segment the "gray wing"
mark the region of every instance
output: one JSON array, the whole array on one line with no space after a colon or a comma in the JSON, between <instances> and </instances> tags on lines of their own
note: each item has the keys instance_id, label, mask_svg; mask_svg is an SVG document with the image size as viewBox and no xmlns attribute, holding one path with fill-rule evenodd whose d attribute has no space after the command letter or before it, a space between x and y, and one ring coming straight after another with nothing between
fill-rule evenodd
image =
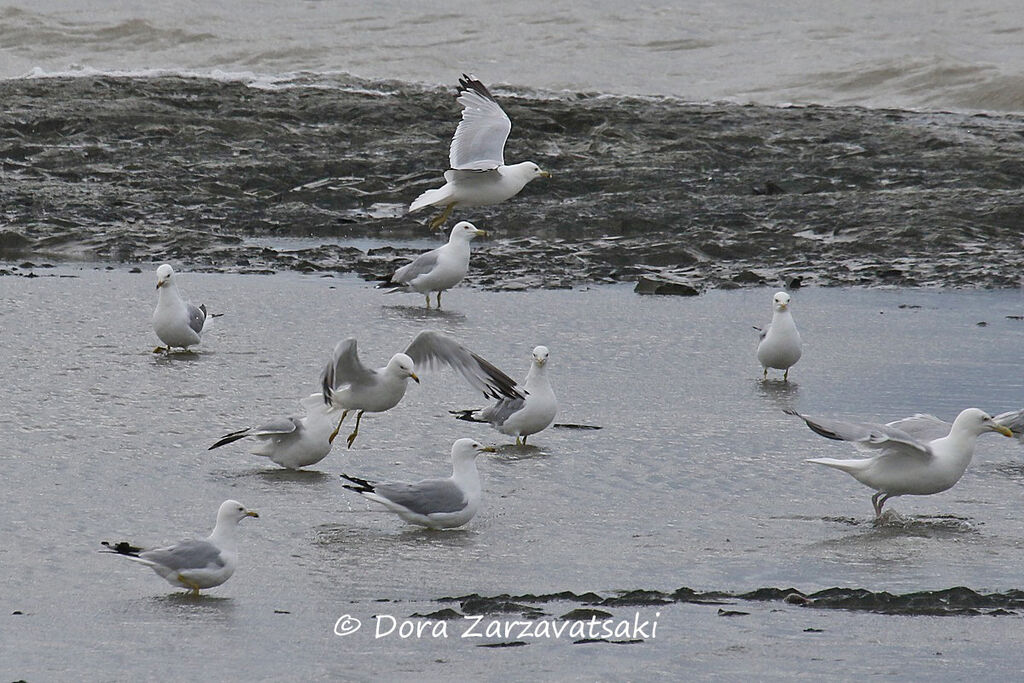
<instances>
[{"instance_id":1,"label":"gray wing","mask_svg":"<svg viewBox=\"0 0 1024 683\"><path fill-rule=\"evenodd\" d=\"M333 392L345 385L367 383L371 382L375 374L373 370L362 364L358 357L355 337L343 340L336 345L331 361L326 365L321 377L322 391L325 403L330 404Z\"/></svg>"},{"instance_id":2,"label":"gray wing","mask_svg":"<svg viewBox=\"0 0 1024 683\"><path fill-rule=\"evenodd\" d=\"M480 411L477 416L480 420L485 421L497 426L501 426L511 415L522 409L525 404L525 399L502 399L493 405Z\"/></svg>"},{"instance_id":3,"label":"gray wing","mask_svg":"<svg viewBox=\"0 0 1024 683\"><path fill-rule=\"evenodd\" d=\"M418 514L446 513L462 511L468 502L462 490L450 479L429 479L413 484L391 483L375 485L374 492Z\"/></svg>"},{"instance_id":4,"label":"gray wing","mask_svg":"<svg viewBox=\"0 0 1024 683\"><path fill-rule=\"evenodd\" d=\"M998 415L993 418L995 422L1008 428L1024 443L1024 409L1020 410L1005 412Z\"/></svg>"},{"instance_id":5,"label":"gray wing","mask_svg":"<svg viewBox=\"0 0 1024 683\"><path fill-rule=\"evenodd\" d=\"M897 429L903 431L919 441L927 443L933 440L947 436L952 428L951 424L932 415L926 414L916 414L910 417L887 423L886 427Z\"/></svg>"},{"instance_id":6,"label":"gray wing","mask_svg":"<svg viewBox=\"0 0 1024 683\"><path fill-rule=\"evenodd\" d=\"M279 436L294 433L300 428L300 419L292 417L274 419L250 431L252 435L258 437Z\"/></svg>"},{"instance_id":7,"label":"gray wing","mask_svg":"<svg viewBox=\"0 0 1024 683\"><path fill-rule=\"evenodd\" d=\"M450 167L454 169L483 171L494 169L504 164L503 150L511 128L511 121L482 83L475 78L462 74L457 101L463 106L462 119L458 125L450 147Z\"/></svg>"},{"instance_id":8,"label":"gray wing","mask_svg":"<svg viewBox=\"0 0 1024 683\"><path fill-rule=\"evenodd\" d=\"M753 329L757 330L759 335L759 340L764 340L768 332L770 325L768 327L762 328L753 325Z\"/></svg>"},{"instance_id":9,"label":"gray wing","mask_svg":"<svg viewBox=\"0 0 1024 683\"><path fill-rule=\"evenodd\" d=\"M145 551L139 554L140 558L163 566L175 571L204 568L212 564L221 567L225 565L220 549L205 540L187 540L172 546Z\"/></svg>"},{"instance_id":10,"label":"gray wing","mask_svg":"<svg viewBox=\"0 0 1024 683\"><path fill-rule=\"evenodd\" d=\"M438 262L439 254L439 248L419 255L413 261L397 270L391 278L392 283L404 284L408 284L417 277L429 272L434 269Z\"/></svg>"},{"instance_id":11,"label":"gray wing","mask_svg":"<svg viewBox=\"0 0 1024 683\"><path fill-rule=\"evenodd\" d=\"M932 454L930 446L922 442L900 429L880 424L845 422L841 420L809 418L790 409L783 412L802 418L811 430L820 435L831 439L852 442L858 449L880 451L884 454L899 454L930 458Z\"/></svg>"},{"instance_id":12,"label":"gray wing","mask_svg":"<svg viewBox=\"0 0 1024 683\"><path fill-rule=\"evenodd\" d=\"M524 398L523 394L517 387L515 381L489 362L471 351L452 338L436 331L421 331L404 351L418 367L422 366L430 368L442 364L446 365L460 372L470 385L483 392L485 396L499 400L503 398Z\"/></svg>"},{"instance_id":13,"label":"gray wing","mask_svg":"<svg viewBox=\"0 0 1024 683\"><path fill-rule=\"evenodd\" d=\"M207 311L205 305L196 306L190 303L187 304L187 309L189 317L189 325L193 331L198 334L202 331L207 315Z\"/></svg>"}]
</instances>

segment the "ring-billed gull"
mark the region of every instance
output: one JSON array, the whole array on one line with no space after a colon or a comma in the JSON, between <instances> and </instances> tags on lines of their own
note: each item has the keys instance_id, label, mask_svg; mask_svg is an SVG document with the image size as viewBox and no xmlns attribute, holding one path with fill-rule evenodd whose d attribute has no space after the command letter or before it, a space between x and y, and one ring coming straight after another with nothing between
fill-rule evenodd
<instances>
[{"instance_id":1,"label":"ring-billed gull","mask_svg":"<svg viewBox=\"0 0 1024 683\"><path fill-rule=\"evenodd\" d=\"M419 366L430 367L443 364L459 371L471 386L483 392L485 396L499 399L503 397L523 398L515 382L492 364L468 349L452 338L435 331L421 331L402 353L395 354L384 368L372 369L364 365L358 357L355 338L349 338L338 343L331 359L320 376L324 402L344 410L334 433L338 432L346 416L352 410L358 411L354 430L347 439L349 449L358 435L360 422L364 412L383 412L395 407L404 395L409 377L419 383L415 370Z\"/></svg>"},{"instance_id":2,"label":"ring-billed gull","mask_svg":"<svg viewBox=\"0 0 1024 683\"><path fill-rule=\"evenodd\" d=\"M437 309L441 308L441 295L442 291L452 288L464 279L468 271L470 255L470 242L477 236L485 236L486 232L477 228L470 222L463 221L456 224L452 229L448 243L438 248L419 255L410 263L398 269L391 278L388 284L401 285L392 289L388 293L413 290L426 296L426 307L430 309L430 292L437 292Z\"/></svg>"},{"instance_id":3,"label":"ring-billed gull","mask_svg":"<svg viewBox=\"0 0 1024 683\"><path fill-rule=\"evenodd\" d=\"M547 376L546 367L550 351L544 346L538 346L533 349L531 366L521 390L525 398L503 398L493 405L480 411L455 411L463 413L459 418L490 423L495 430L510 436L516 436L516 445L525 445L528 436L546 429L553 421L557 412L557 401Z\"/></svg>"},{"instance_id":4,"label":"ring-billed gull","mask_svg":"<svg viewBox=\"0 0 1024 683\"><path fill-rule=\"evenodd\" d=\"M463 106L462 117L451 142L449 159L450 169L444 173L445 185L440 188L424 191L410 206L410 213L428 206L444 206L443 212L430 223L430 228L435 229L446 221L455 206L476 206L500 203L518 194L526 184L538 177L550 177L549 173L540 169L535 163L528 161L510 165L504 164L504 147L511 128L511 121L484 85L473 77L462 74L457 100Z\"/></svg>"},{"instance_id":5,"label":"ring-billed gull","mask_svg":"<svg viewBox=\"0 0 1024 683\"><path fill-rule=\"evenodd\" d=\"M183 300L179 292L172 267L168 264L161 264L157 270L157 280L158 302L153 315L153 324L156 334L165 345L168 352L173 347L187 348L200 342L202 332L207 319L207 310L205 305L196 306ZM157 347L154 352L163 351L163 347Z\"/></svg>"},{"instance_id":6,"label":"ring-billed gull","mask_svg":"<svg viewBox=\"0 0 1024 683\"><path fill-rule=\"evenodd\" d=\"M760 331L760 341L757 348L757 357L764 370L763 377L767 378L769 368L785 370L783 380L787 382L789 369L801 358L801 338L789 310L791 298L788 293L779 291L773 296L773 315L769 327Z\"/></svg>"},{"instance_id":7,"label":"ring-billed gull","mask_svg":"<svg viewBox=\"0 0 1024 683\"><path fill-rule=\"evenodd\" d=\"M335 435L333 415L336 409L324 403L322 393L314 393L300 401L306 415L277 418L259 427L242 429L225 435L207 450L212 450L250 436L257 442L250 452L254 454L267 457L272 461L288 469L297 469L318 463L330 453Z\"/></svg>"},{"instance_id":8,"label":"ring-billed gull","mask_svg":"<svg viewBox=\"0 0 1024 683\"><path fill-rule=\"evenodd\" d=\"M493 447L486 447L469 438L461 438L454 443L451 450L452 477L427 479L414 483L379 483L342 474L341 477L352 483L343 486L385 507L407 522L434 529L454 528L465 524L473 518L478 510L482 491L481 483L475 460L479 452L495 452Z\"/></svg>"},{"instance_id":9,"label":"ring-billed gull","mask_svg":"<svg viewBox=\"0 0 1024 683\"><path fill-rule=\"evenodd\" d=\"M150 567L173 586L189 589L194 595L198 595L200 589L211 588L222 584L228 580L236 569L238 560L236 536L238 522L247 517L259 517L258 513L247 508L236 500L226 500L220 506L214 531L204 540L191 539L169 546L146 550L134 546L127 542L112 543L102 542L108 548L104 552L116 553Z\"/></svg>"},{"instance_id":10,"label":"ring-billed gull","mask_svg":"<svg viewBox=\"0 0 1024 683\"><path fill-rule=\"evenodd\" d=\"M996 422L991 416L976 408L967 408L959 414L943 437L922 439L897 426L901 421L885 424L857 423L838 420L809 418L789 409L785 412L801 418L814 432L831 439L853 442L859 450L878 452L871 457L843 460L827 458L814 458L806 461L844 471L875 491L872 501L877 516L881 515L883 506L888 498L904 495L929 495L947 490L959 481L972 459L977 436L987 431L995 431L1007 436L1014 435L1009 428Z\"/></svg>"}]
</instances>

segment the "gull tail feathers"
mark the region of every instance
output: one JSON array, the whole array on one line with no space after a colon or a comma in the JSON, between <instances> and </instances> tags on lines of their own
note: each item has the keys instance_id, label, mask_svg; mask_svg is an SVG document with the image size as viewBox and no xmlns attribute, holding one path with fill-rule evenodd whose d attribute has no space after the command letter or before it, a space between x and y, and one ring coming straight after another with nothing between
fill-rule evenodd
<instances>
[{"instance_id":1,"label":"gull tail feathers","mask_svg":"<svg viewBox=\"0 0 1024 683\"><path fill-rule=\"evenodd\" d=\"M830 467L849 473L857 472L863 469L870 460L869 458L851 460L847 459L819 458L806 459L805 462L823 465Z\"/></svg>"},{"instance_id":2,"label":"gull tail feathers","mask_svg":"<svg viewBox=\"0 0 1024 683\"><path fill-rule=\"evenodd\" d=\"M435 188L424 192L411 203L408 213L412 213L428 206L440 204L446 201L450 198L450 192L442 188Z\"/></svg>"}]
</instances>

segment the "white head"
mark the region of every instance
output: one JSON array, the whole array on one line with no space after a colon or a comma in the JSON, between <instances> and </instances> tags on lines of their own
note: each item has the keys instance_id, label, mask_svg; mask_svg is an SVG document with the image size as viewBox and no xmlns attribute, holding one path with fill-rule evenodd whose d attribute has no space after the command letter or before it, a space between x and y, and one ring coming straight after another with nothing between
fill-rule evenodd
<instances>
[{"instance_id":1,"label":"white head","mask_svg":"<svg viewBox=\"0 0 1024 683\"><path fill-rule=\"evenodd\" d=\"M550 178L552 176L549 172L541 170L537 164L527 161L508 167L515 169L516 173L522 177L525 184L538 177Z\"/></svg>"},{"instance_id":2,"label":"white head","mask_svg":"<svg viewBox=\"0 0 1024 683\"><path fill-rule=\"evenodd\" d=\"M485 446L474 440L469 438L463 438L454 442L451 451L452 463L467 462L473 461L480 452L495 452L496 448L489 446Z\"/></svg>"},{"instance_id":3,"label":"white head","mask_svg":"<svg viewBox=\"0 0 1024 683\"><path fill-rule=\"evenodd\" d=\"M168 264L161 264L157 270L157 281L156 288L158 289L165 285L169 284L172 280L173 274L173 268Z\"/></svg>"},{"instance_id":4,"label":"white head","mask_svg":"<svg viewBox=\"0 0 1024 683\"><path fill-rule=\"evenodd\" d=\"M219 509L217 517L217 524L219 525L223 522L234 522L236 524L246 517L259 517L258 513L248 509L238 501L229 499L223 502Z\"/></svg>"},{"instance_id":5,"label":"white head","mask_svg":"<svg viewBox=\"0 0 1024 683\"><path fill-rule=\"evenodd\" d=\"M450 236L450 241L462 240L469 241L478 236L485 236L488 234L483 230L479 229L471 223L467 221L462 221L453 226Z\"/></svg>"},{"instance_id":6,"label":"white head","mask_svg":"<svg viewBox=\"0 0 1024 683\"><path fill-rule=\"evenodd\" d=\"M411 378L418 383L421 382L415 372L415 365L413 360L407 355L403 353L397 353L391 359L385 369L401 378Z\"/></svg>"},{"instance_id":7,"label":"white head","mask_svg":"<svg viewBox=\"0 0 1024 683\"><path fill-rule=\"evenodd\" d=\"M775 294L773 298L773 311L780 312L788 310L791 298L788 293L781 291Z\"/></svg>"},{"instance_id":8,"label":"white head","mask_svg":"<svg viewBox=\"0 0 1024 683\"><path fill-rule=\"evenodd\" d=\"M549 351L547 347L542 345L539 345L534 348L532 353L533 363L539 366L544 366L549 358Z\"/></svg>"},{"instance_id":9,"label":"white head","mask_svg":"<svg viewBox=\"0 0 1024 683\"><path fill-rule=\"evenodd\" d=\"M983 411L976 408L969 408L962 411L954 421L951 431L962 431L976 436L988 431L995 431L1007 436L1013 436L1012 431L1008 428L995 422L993 418Z\"/></svg>"}]
</instances>

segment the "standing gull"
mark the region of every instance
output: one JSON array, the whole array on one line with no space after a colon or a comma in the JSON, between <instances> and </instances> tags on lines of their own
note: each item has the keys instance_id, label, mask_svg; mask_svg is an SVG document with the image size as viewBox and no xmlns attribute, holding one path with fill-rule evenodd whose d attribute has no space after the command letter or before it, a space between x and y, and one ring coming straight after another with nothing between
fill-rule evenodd
<instances>
[{"instance_id":1,"label":"standing gull","mask_svg":"<svg viewBox=\"0 0 1024 683\"><path fill-rule=\"evenodd\" d=\"M479 452L495 452L494 447L486 447L467 437L456 441L451 448L452 477L427 479L414 483L378 483L342 474L342 478L355 485L345 484L344 488L357 492L368 499L381 504L407 522L434 529L454 528L465 524L474 517L479 507L482 491L481 483L475 460Z\"/></svg>"},{"instance_id":2,"label":"standing gull","mask_svg":"<svg viewBox=\"0 0 1024 683\"><path fill-rule=\"evenodd\" d=\"M450 169L444 173L445 185L440 188L424 191L410 206L410 213L428 206L444 206L443 212L430 222L430 228L435 229L445 222L455 206L476 206L500 203L518 194L526 184L538 177L550 177L549 173L540 169L535 163L529 161L511 165L504 165L504 147L511 128L511 121L482 83L471 76L462 74L457 100L463 106L462 119L458 125L450 147Z\"/></svg>"},{"instance_id":3,"label":"standing gull","mask_svg":"<svg viewBox=\"0 0 1024 683\"><path fill-rule=\"evenodd\" d=\"M306 412L302 417L292 416L275 419L259 427L242 429L225 435L207 450L211 450L251 436L257 442L250 452L254 454L267 457L275 463L289 469L297 469L318 463L330 453L335 435L333 416L335 409L325 404L321 393L314 393L300 402Z\"/></svg>"},{"instance_id":4,"label":"standing gull","mask_svg":"<svg viewBox=\"0 0 1024 683\"><path fill-rule=\"evenodd\" d=\"M470 242L477 236L485 236L486 232L477 228L471 223L463 221L453 226L448 243L436 249L421 254L410 263L397 270L388 284L398 285L388 293L413 290L426 296L426 307L430 309L430 292L437 292L437 309L441 308L441 295L442 291L452 288L464 279L468 271L470 255Z\"/></svg>"},{"instance_id":5,"label":"standing gull","mask_svg":"<svg viewBox=\"0 0 1024 683\"><path fill-rule=\"evenodd\" d=\"M127 542L112 543L102 542L108 549L104 551L119 554L149 567L174 586L190 589L193 595L198 595L200 589L211 588L222 584L228 580L236 569L238 559L236 538L237 524L246 517L259 517L258 513L247 509L238 501L226 500L220 506L215 527L209 537L204 540L190 539L170 546L146 550L133 546Z\"/></svg>"},{"instance_id":6,"label":"standing gull","mask_svg":"<svg viewBox=\"0 0 1024 683\"><path fill-rule=\"evenodd\" d=\"M760 340L757 350L757 357L764 370L764 378L767 378L768 368L785 370L783 380L787 382L789 369L801 358L801 338L789 310L790 300L789 294L780 291L773 296L773 316L769 327L760 333Z\"/></svg>"},{"instance_id":7,"label":"standing gull","mask_svg":"<svg viewBox=\"0 0 1024 683\"><path fill-rule=\"evenodd\" d=\"M921 438L911 432L923 433L919 428L903 420L883 425L808 418L794 411L784 411L803 419L814 432L831 439L853 442L859 450L878 452L871 457L843 460L827 458L808 459L807 462L824 465L846 472L863 484L875 490L872 502L877 516L881 516L883 506L888 498L904 495L928 495L945 491L957 483L970 463L974 453L976 438L987 431L995 431L1007 436L1014 435L1011 430L977 408L967 408L959 414L943 437ZM899 427L901 422L910 428L910 432Z\"/></svg>"},{"instance_id":8,"label":"standing gull","mask_svg":"<svg viewBox=\"0 0 1024 683\"><path fill-rule=\"evenodd\" d=\"M458 418L490 423L495 430L510 436L516 436L516 445L525 445L528 436L546 429L554 420L558 408L556 399L547 376L546 367L550 351L544 346L538 346L533 349L531 367L521 388L522 398L501 398L494 405L479 411L455 411L462 413Z\"/></svg>"},{"instance_id":9,"label":"standing gull","mask_svg":"<svg viewBox=\"0 0 1024 683\"><path fill-rule=\"evenodd\" d=\"M205 305L196 306L183 300L179 292L172 267L166 263L157 268L157 280L158 302L153 315L153 324L156 334L165 345L168 352L173 347L185 348L198 344L207 318L207 311ZM154 352L166 350L162 347L157 347Z\"/></svg>"},{"instance_id":10,"label":"standing gull","mask_svg":"<svg viewBox=\"0 0 1024 683\"><path fill-rule=\"evenodd\" d=\"M468 349L452 338L435 331L421 331L403 352L395 354L384 368L372 369L362 364L357 353L355 337L337 343L332 358L323 371L321 379L324 402L344 410L333 434L339 431L344 420L351 410L358 410L354 431L346 439L349 449L358 435L360 422L364 412L384 412L397 405L404 395L409 377L419 383L415 369L419 366L430 367L443 364L459 371L472 387L492 398L523 398L514 381L489 362Z\"/></svg>"}]
</instances>

